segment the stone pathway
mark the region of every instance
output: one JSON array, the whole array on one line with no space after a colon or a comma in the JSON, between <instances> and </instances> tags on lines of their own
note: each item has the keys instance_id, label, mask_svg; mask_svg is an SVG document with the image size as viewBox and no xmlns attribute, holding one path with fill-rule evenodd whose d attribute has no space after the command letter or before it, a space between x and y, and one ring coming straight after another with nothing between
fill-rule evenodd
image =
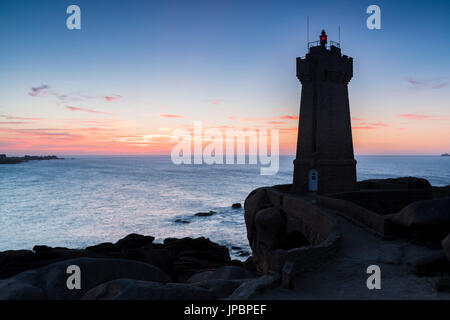
<instances>
[{"instance_id":1,"label":"stone pathway","mask_svg":"<svg viewBox=\"0 0 450 320\"><path fill-rule=\"evenodd\" d=\"M313 272L304 273L297 277L294 290L279 288L256 295L253 299L443 299L450 300L450 293L438 292L434 288L437 278L419 277L412 273L410 264L413 260L431 254L433 250L408 243L401 240L383 240L379 237L368 232L329 210L326 210L336 218L340 225L343 236L340 251L334 259ZM366 282L369 275L365 271L369 265L378 265L381 270L381 290L367 290Z\"/></svg>"}]
</instances>

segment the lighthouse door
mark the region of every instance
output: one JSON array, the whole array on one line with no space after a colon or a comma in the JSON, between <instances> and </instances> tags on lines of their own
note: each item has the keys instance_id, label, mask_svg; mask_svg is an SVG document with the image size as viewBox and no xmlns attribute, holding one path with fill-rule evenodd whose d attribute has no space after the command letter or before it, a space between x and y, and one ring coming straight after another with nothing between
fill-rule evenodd
<instances>
[{"instance_id":1,"label":"lighthouse door","mask_svg":"<svg viewBox=\"0 0 450 320\"><path fill-rule=\"evenodd\" d=\"M308 190L313 192L317 191L318 185L318 175L317 170L313 169L309 171L309 177Z\"/></svg>"}]
</instances>

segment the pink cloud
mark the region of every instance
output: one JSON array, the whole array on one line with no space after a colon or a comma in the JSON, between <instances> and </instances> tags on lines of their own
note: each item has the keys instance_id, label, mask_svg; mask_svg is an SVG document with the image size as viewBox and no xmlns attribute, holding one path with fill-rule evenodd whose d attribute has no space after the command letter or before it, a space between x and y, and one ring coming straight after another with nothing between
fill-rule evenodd
<instances>
[{"instance_id":1,"label":"pink cloud","mask_svg":"<svg viewBox=\"0 0 450 320\"><path fill-rule=\"evenodd\" d=\"M433 116L429 115L411 114L401 114L397 116L400 118L415 120L449 120L450 118L450 117L444 116Z\"/></svg>"},{"instance_id":2,"label":"pink cloud","mask_svg":"<svg viewBox=\"0 0 450 320\"><path fill-rule=\"evenodd\" d=\"M354 121L362 121L366 119L354 117L351 117L351 120Z\"/></svg>"},{"instance_id":3,"label":"pink cloud","mask_svg":"<svg viewBox=\"0 0 450 320\"><path fill-rule=\"evenodd\" d=\"M279 117L281 118L279 119L294 120L298 120L299 118L298 116L284 115Z\"/></svg>"},{"instance_id":4,"label":"pink cloud","mask_svg":"<svg viewBox=\"0 0 450 320\"><path fill-rule=\"evenodd\" d=\"M14 125L21 124L27 124L27 122L19 121L0 121L0 124Z\"/></svg>"},{"instance_id":5,"label":"pink cloud","mask_svg":"<svg viewBox=\"0 0 450 320\"><path fill-rule=\"evenodd\" d=\"M352 126L352 129L357 130L370 130L377 129L377 127L369 126Z\"/></svg>"},{"instance_id":6,"label":"pink cloud","mask_svg":"<svg viewBox=\"0 0 450 320\"><path fill-rule=\"evenodd\" d=\"M110 114L108 113L107 113L90 109L81 108L77 107L69 106L67 106L65 107L71 111L79 111L91 113L100 114Z\"/></svg>"},{"instance_id":7,"label":"pink cloud","mask_svg":"<svg viewBox=\"0 0 450 320\"><path fill-rule=\"evenodd\" d=\"M0 116L8 120L20 120L37 121L41 121L46 119L38 118L22 117L17 116L1 115Z\"/></svg>"},{"instance_id":8,"label":"pink cloud","mask_svg":"<svg viewBox=\"0 0 450 320\"><path fill-rule=\"evenodd\" d=\"M405 81L406 81L411 84L413 85L417 85L422 83L423 82L414 79L410 77L405 77Z\"/></svg>"},{"instance_id":9,"label":"pink cloud","mask_svg":"<svg viewBox=\"0 0 450 320\"><path fill-rule=\"evenodd\" d=\"M110 102L118 100L122 98L122 96L118 95L113 95L111 96L106 96L102 97L107 101Z\"/></svg>"},{"instance_id":10,"label":"pink cloud","mask_svg":"<svg viewBox=\"0 0 450 320\"><path fill-rule=\"evenodd\" d=\"M363 125L375 127L389 127L389 125L383 122L362 122L358 125Z\"/></svg>"},{"instance_id":11,"label":"pink cloud","mask_svg":"<svg viewBox=\"0 0 450 320\"><path fill-rule=\"evenodd\" d=\"M233 116L227 116L228 119L233 120L239 120L245 122L267 121L286 120L298 120L299 118L298 116L284 115L280 116L264 118L251 118L249 117L245 118L241 118ZM281 122L284 123L286 122Z\"/></svg>"},{"instance_id":12,"label":"pink cloud","mask_svg":"<svg viewBox=\"0 0 450 320\"><path fill-rule=\"evenodd\" d=\"M282 121L268 121L267 124L285 124L288 122Z\"/></svg>"},{"instance_id":13,"label":"pink cloud","mask_svg":"<svg viewBox=\"0 0 450 320\"><path fill-rule=\"evenodd\" d=\"M174 114L159 114L160 117L167 118L185 118L185 116Z\"/></svg>"}]
</instances>

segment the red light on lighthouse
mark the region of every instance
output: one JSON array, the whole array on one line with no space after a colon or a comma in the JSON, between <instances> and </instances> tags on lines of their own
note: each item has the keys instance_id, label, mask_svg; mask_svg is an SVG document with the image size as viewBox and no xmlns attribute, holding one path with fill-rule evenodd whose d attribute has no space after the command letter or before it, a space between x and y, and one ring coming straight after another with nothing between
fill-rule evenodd
<instances>
[{"instance_id":1,"label":"red light on lighthouse","mask_svg":"<svg viewBox=\"0 0 450 320\"><path fill-rule=\"evenodd\" d=\"M320 37L320 44L321 46L325 46L327 42L327 36L324 30L322 30Z\"/></svg>"}]
</instances>

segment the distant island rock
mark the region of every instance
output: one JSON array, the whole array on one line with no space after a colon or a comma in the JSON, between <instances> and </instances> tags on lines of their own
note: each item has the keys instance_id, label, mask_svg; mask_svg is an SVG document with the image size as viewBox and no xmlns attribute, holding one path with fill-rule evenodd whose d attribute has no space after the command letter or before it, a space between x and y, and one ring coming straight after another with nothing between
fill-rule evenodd
<instances>
[{"instance_id":1,"label":"distant island rock","mask_svg":"<svg viewBox=\"0 0 450 320\"><path fill-rule=\"evenodd\" d=\"M441 156L446 157L450 157L450 154L448 153L443 153L445 154L441 154Z\"/></svg>"},{"instance_id":2,"label":"distant island rock","mask_svg":"<svg viewBox=\"0 0 450 320\"><path fill-rule=\"evenodd\" d=\"M0 164L14 164L35 160L62 160L65 158L58 158L58 157L54 155L40 156L32 156L26 155L22 157L8 157L4 154L0 154Z\"/></svg>"}]
</instances>

